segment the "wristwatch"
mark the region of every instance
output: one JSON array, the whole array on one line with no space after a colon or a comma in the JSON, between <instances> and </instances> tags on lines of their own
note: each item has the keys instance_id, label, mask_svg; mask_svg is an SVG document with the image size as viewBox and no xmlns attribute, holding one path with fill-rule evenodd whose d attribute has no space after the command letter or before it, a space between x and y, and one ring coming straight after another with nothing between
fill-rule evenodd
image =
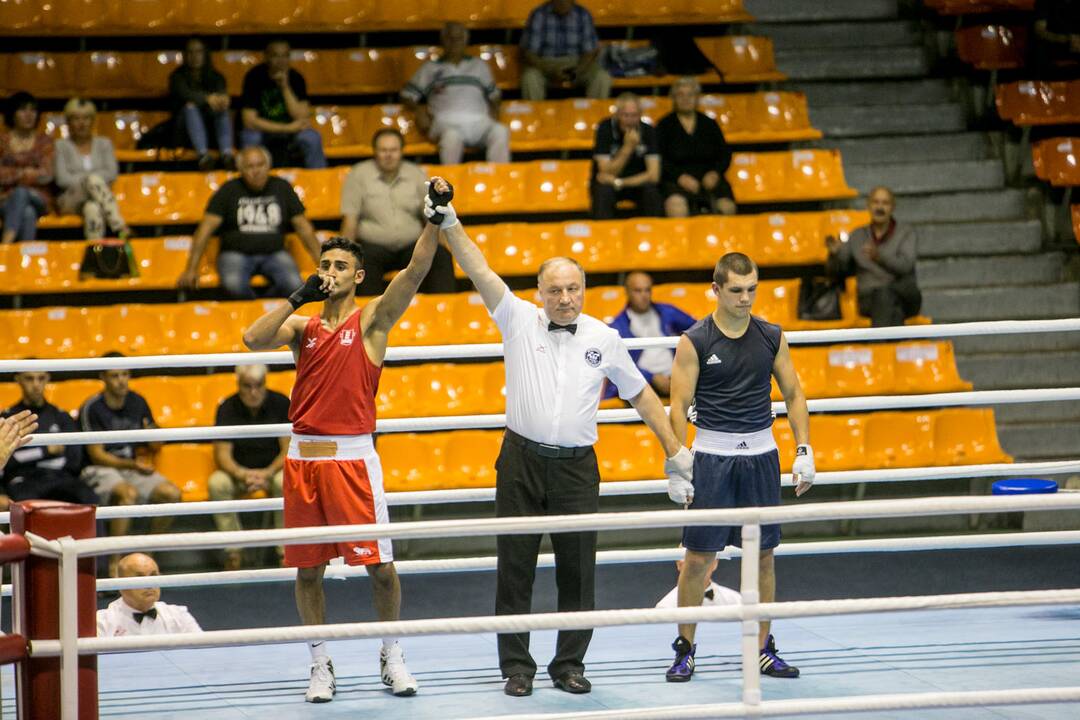
<instances>
[{"instance_id":1,"label":"wristwatch","mask_svg":"<svg viewBox=\"0 0 1080 720\"><path fill-rule=\"evenodd\" d=\"M615 178L613 182L613 184L616 190L620 190L622 188L623 184L623 180L620 178Z\"/></svg>"}]
</instances>

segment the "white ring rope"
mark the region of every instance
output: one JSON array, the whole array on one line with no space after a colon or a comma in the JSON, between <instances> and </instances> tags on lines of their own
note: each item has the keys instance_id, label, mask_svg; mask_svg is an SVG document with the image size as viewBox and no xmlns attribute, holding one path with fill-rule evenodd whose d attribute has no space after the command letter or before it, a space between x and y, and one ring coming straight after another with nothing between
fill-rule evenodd
<instances>
[{"instance_id":1,"label":"white ring rope","mask_svg":"<svg viewBox=\"0 0 1080 720\"><path fill-rule=\"evenodd\" d=\"M819 472L815 478L814 486L983 478L1072 474L1080 472L1080 460L1011 463ZM100 520L123 518L215 514L229 512L262 512L283 510L282 498L149 504L122 506L100 506L95 516ZM421 491L391 492L386 494L388 506L398 506L492 502L495 498L495 487ZM600 497L663 494L667 493L667 480L659 479L600 483ZM781 474L781 486L794 486L791 473ZM10 523L9 513L0 514L0 524Z\"/></svg>"},{"instance_id":2,"label":"white ring rope","mask_svg":"<svg viewBox=\"0 0 1080 720\"><path fill-rule=\"evenodd\" d=\"M939 497L891 500L848 501L738 509L650 511L405 522L381 525L354 525L201 533L181 533L74 540L71 544L76 554L82 557L141 551L205 550L226 547L243 547L342 542L358 540L493 536L498 535L681 527L700 525L778 524L782 523L890 517L1080 509L1080 494L1052 494L970 497Z\"/></svg>"},{"instance_id":3,"label":"white ring rope","mask_svg":"<svg viewBox=\"0 0 1080 720\"><path fill-rule=\"evenodd\" d=\"M849 343L877 340L901 340L990 335L1071 332L1080 331L1080 318L1069 319L951 323L880 328L860 328L786 332L790 344ZM113 369L146 369L192 367L200 368L257 364L278 365L293 365L294 357L287 351L256 353L225 353L44 360L0 360L0 373L27 371L59 372L66 371L95 371ZM446 359L502 357L502 343L430 346L399 346L387 348L387 362ZM674 347L678 337L626 339L627 348Z\"/></svg>"},{"instance_id":4,"label":"white ring rope","mask_svg":"<svg viewBox=\"0 0 1080 720\"><path fill-rule=\"evenodd\" d=\"M1080 589L967 593L945 595L822 600L663 609L653 608L428 619L240 629L168 635L79 638L77 644L79 655L179 648L216 647L224 645L256 645L317 640L423 636L461 634L529 632L543 630L563 630L648 624L769 620L884 612L1080 603ZM31 640L31 654L40 657L59 656L60 640Z\"/></svg>"},{"instance_id":5,"label":"white ring rope","mask_svg":"<svg viewBox=\"0 0 1080 720\"><path fill-rule=\"evenodd\" d=\"M1080 400L1080 387L1063 388L973 391L914 395L815 399L807 401L809 412L869 411L874 410L1054 402ZM246 438L282 437L291 434L291 425L287 423L253 425L215 426L38 434L32 437L28 446L61 445L80 445L129 442L201 441ZM505 426L506 414L381 419L377 421L376 433L441 431L463 429L497 429ZM601 423L623 423L640 422L640 415L633 409L606 409L597 411L597 420ZM784 402L774 402L771 409L778 415L787 414Z\"/></svg>"},{"instance_id":6,"label":"white ring rope","mask_svg":"<svg viewBox=\"0 0 1080 720\"><path fill-rule=\"evenodd\" d=\"M1058 688L1031 688L995 690L935 692L777 700L766 700L757 704L733 703L687 705L642 709L627 709L540 714L536 713L477 717L466 720L691 720L736 717L811 715L892 710L905 710L1080 702L1080 687L1062 687Z\"/></svg>"},{"instance_id":7,"label":"white ring rope","mask_svg":"<svg viewBox=\"0 0 1080 720\"><path fill-rule=\"evenodd\" d=\"M782 543L774 549L777 556L801 556L843 554L889 553L1072 545L1080 543L1080 530L980 534L974 535L909 537ZM285 582L295 581L295 568L267 568L249 570L170 574L154 577L154 587L166 588ZM496 556L394 561L398 575L495 571L497 562ZM597 565L613 565L677 561L683 558L684 550L677 548L657 548L653 549L599 551L596 555ZM145 587L145 578L102 578L97 581L97 592L104 592ZM332 563L325 571L325 578L341 580L367 577L366 568ZM554 556L551 552L538 555L537 568L554 568ZM717 554L722 561L741 558L741 548L729 548ZM11 585L3 585L3 596L9 596Z\"/></svg>"}]
</instances>

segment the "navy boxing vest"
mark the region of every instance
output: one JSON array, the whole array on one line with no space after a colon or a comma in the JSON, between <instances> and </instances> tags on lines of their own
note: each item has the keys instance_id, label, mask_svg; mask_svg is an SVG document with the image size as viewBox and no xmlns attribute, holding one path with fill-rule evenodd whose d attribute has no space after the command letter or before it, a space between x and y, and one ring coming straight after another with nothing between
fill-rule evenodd
<instances>
[{"instance_id":1,"label":"navy boxing vest","mask_svg":"<svg viewBox=\"0 0 1080 720\"><path fill-rule=\"evenodd\" d=\"M697 413L696 427L710 430L734 433L750 433L771 427L773 420L771 405L771 374L775 358L780 346L781 328L752 315L746 332L737 339L728 338L719 330L710 314L693 325L685 334L693 344L699 359L699 374L694 401Z\"/></svg>"}]
</instances>

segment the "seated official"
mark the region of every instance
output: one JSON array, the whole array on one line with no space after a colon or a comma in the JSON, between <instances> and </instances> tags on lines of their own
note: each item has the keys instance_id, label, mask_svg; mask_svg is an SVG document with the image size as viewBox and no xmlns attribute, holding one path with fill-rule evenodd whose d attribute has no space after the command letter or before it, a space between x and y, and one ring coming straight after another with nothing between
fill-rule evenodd
<instances>
[{"instance_id":1,"label":"seated official","mask_svg":"<svg viewBox=\"0 0 1080 720\"><path fill-rule=\"evenodd\" d=\"M10 503L24 500L45 499L92 505L98 502L97 493L78 477L83 461L82 446L47 445L21 448L15 450L8 465L0 471L3 475L3 490L0 496L0 507L6 510ZM70 415L45 400L44 392L49 380L49 373L35 371L16 373L15 380L22 392L21 400L3 412L4 417L13 416L26 409L38 416L39 433L77 432L77 425Z\"/></svg>"},{"instance_id":2,"label":"seated official","mask_svg":"<svg viewBox=\"0 0 1080 720\"><path fill-rule=\"evenodd\" d=\"M694 318L673 305L653 302L651 295L653 284L651 276L644 272L637 271L627 274L624 284L628 306L609 324L624 338L663 337L677 337L697 322ZM645 378L660 396L670 395L670 381L674 352L669 348L648 348L630 351L630 356ZM615 397L618 390L609 384L605 391L605 397Z\"/></svg>"},{"instance_id":3,"label":"seated official","mask_svg":"<svg viewBox=\"0 0 1080 720\"><path fill-rule=\"evenodd\" d=\"M234 500L261 491L272 497L282 497L283 468L289 445L289 437L282 437L223 440L214 443L214 455L218 469L209 478L209 498L213 501ZM266 389L267 366L263 365L249 365L236 368L238 392L223 400L217 410L215 426L288 423L289 399L285 395ZM221 513L213 516L218 531L225 532L242 530L237 513ZM242 566L242 552L238 547L225 550L225 570L236 570ZM274 513L275 527L283 527L281 513Z\"/></svg>"},{"instance_id":4,"label":"seated official","mask_svg":"<svg viewBox=\"0 0 1080 720\"><path fill-rule=\"evenodd\" d=\"M201 627L185 606L171 605L160 601L161 590L157 587L120 590L120 597L103 609L97 610L97 637L112 637L136 635L158 635L191 632L203 632ZM156 577L160 575L157 563L149 556L139 552L124 557L119 561L118 577Z\"/></svg>"}]
</instances>

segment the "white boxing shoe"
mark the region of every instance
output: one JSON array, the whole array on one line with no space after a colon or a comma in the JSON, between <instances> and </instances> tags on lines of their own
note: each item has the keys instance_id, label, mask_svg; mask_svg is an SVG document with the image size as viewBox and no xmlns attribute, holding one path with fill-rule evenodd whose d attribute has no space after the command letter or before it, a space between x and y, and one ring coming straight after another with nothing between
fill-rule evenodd
<instances>
[{"instance_id":1,"label":"white boxing shoe","mask_svg":"<svg viewBox=\"0 0 1080 720\"><path fill-rule=\"evenodd\" d=\"M380 673L383 684L392 688L394 696L411 696L417 693L418 684L414 677L410 674L404 662L403 652L399 644L395 642L391 647L383 646L380 653Z\"/></svg>"},{"instance_id":2,"label":"white boxing shoe","mask_svg":"<svg viewBox=\"0 0 1080 720\"><path fill-rule=\"evenodd\" d=\"M305 696L305 700L310 703L324 703L332 700L336 692L336 682L332 662L328 659L324 662L316 662L311 665L311 672L308 691Z\"/></svg>"}]
</instances>

